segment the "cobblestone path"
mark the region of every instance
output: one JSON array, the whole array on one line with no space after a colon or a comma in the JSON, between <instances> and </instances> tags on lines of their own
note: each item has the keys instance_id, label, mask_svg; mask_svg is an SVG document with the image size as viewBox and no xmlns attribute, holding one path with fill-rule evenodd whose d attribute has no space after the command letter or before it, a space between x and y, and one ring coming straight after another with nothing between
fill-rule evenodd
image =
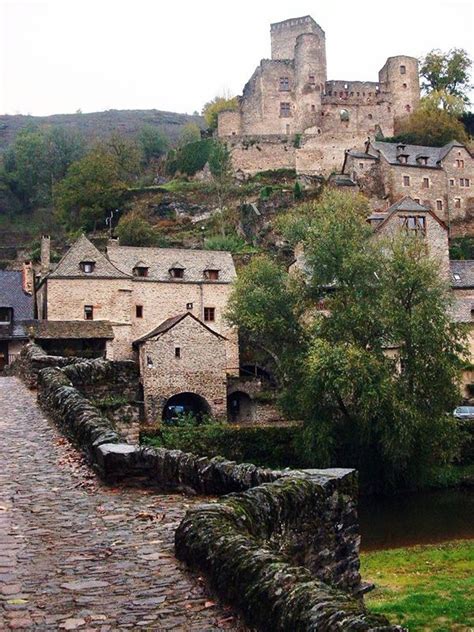
<instances>
[{"instance_id":1,"label":"cobblestone path","mask_svg":"<svg viewBox=\"0 0 474 632\"><path fill-rule=\"evenodd\" d=\"M230 612L215 604L200 578L188 573L173 556L173 534L187 506L198 501L177 495L163 495L140 489L114 489L101 484L70 445L36 405L36 397L16 378L0 378L0 433L1 440L0 487L0 630L98 630L102 632L125 629L142 630L181 630L185 631L244 630Z\"/></svg>"}]
</instances>

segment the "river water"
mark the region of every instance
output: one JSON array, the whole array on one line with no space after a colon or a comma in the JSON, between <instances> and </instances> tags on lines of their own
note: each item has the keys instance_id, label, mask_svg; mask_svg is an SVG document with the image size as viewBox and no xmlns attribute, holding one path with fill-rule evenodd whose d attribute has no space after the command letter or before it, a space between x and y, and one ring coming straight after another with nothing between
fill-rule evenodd
<instances>
[{"instance_id":1,"label":"river water","mask_svg":"<svg viewBox=\"0 0 474 632\"><path fill-rule=\"evenodd\" d=\"M362 497L359 503L359 516L362 538L361 549L366 551L401 547L419 544L432 544L457 539L474 538L474 490L448 489L428 492L409 494L402 494L387 498Z\"/></svg>"}]
</instances>

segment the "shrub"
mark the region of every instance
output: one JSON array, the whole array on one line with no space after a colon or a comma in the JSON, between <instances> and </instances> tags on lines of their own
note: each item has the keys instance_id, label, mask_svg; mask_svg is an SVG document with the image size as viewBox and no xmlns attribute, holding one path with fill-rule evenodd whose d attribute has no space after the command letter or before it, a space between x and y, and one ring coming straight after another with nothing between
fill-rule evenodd
<instances>
[{"instance_id":1,"label":"shrub","mask_svg":"<svg viewBox=\"0 0 474 632\"><path fill-rule=\"evenodd\" d=\"M146 219L136 212L132 212L123 216L117 225L116 232L120 240L121 245L128 246L150 246L156 244L156 236L152 227Z\"/></svg>"},{"instance_id":2,"label":"shrub","mask_svg":"<svg viewBox=\"0 0 474 632\"><path fill-rule=\"evenodd\" d=\"M215 423L191 427L163 427L156 436L147 436L143 437L143 443L171 449L178 449L196 454L200 456L221 456L239 462L249 462L257 465L271 467L304 467L305 465L295 448L295 438L300 431L300 427L261 427L241 428Z\"/></svg>"},{"instance_id":3,"label":"shrub","mask_svg":"<svg viewBox=\"0 0 474 632\"><path fill-rule=\"evenodd\" d=\"M271 183L276 184L288 181L289 180L294 180L296 177L296 170L289 168L280 168L278 169L261 171L256 173L253 177L252 180L256 182Z\"/></svg>"},{"instance_id":4,"label":"shrub","mask_svg":"<svg viewBox=\"0 0 474 632\"><path fill-rule=\"evenodd\" d=\"M203 169L208 161L213 144L213 139L204 139L197 142L190 143L180 148L176 151L170 152L166 165L166 170L168 174L173 175L177 172L180 172L190 176Z\"/></svg>"},{"instance_id":5,"label":"shrub","mask_svg":"<svg viewBox=\"0 0 474 632\"><path fill-rule=\"evenodd\" d=\"M204 249L209 250L223 250L233 252L233 253L254 250L245 241L241 236L235 235L219 235L211 236L205 239Z\"/></svg>"}]
</instances>

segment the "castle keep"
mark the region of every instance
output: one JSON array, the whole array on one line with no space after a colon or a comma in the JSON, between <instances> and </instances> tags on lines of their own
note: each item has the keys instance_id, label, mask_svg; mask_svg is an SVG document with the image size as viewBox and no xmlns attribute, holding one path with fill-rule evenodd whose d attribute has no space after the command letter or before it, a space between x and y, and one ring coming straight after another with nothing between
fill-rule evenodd
<instances>
[{"instance_id":1,"label":"castle keep","mask_svg":"<svg viewBox=\"0 0 474 632\"><path fill-rule=\"evenodd\" d=\"M230 141L235 168L247 173L276 168L294 168L300 173L312 175L328 175L340 167L341 157L346 149L359 147L367 138L381 132L386 136L393 136L395 120L408 115L417 104L420 95L417 59L406 56L389 57L379 73L378 81L327 80L325 33L311 16L286 20L271 25L271 59L262 60L243 90L237 111L221 112L218 121L218 136Z\"/></svg>"}]
</instances>

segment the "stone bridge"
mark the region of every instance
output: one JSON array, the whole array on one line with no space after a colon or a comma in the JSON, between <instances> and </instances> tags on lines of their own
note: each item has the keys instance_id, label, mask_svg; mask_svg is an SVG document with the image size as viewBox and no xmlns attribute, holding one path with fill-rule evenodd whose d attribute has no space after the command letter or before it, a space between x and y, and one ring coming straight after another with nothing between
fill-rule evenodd
<instances>
[{"instance_id":1,"label":"stone bridge","mask_svg":"<svg viewBox=\"0 0 474 632\"><path fill-rule=\"evenodd\" d=\"M189 573L174 555L174 532L187 510L197 503L195 499L176 494L158 494L139 488L114 488L102 484L77 452L38 407L35 395L16 377L0 378L0 429L2 440L0 481L0 630L82 630L106 632L119 629L180 631L245 630L232 613L219 605L197 576Z\"/></svg>"}]
</instances>

